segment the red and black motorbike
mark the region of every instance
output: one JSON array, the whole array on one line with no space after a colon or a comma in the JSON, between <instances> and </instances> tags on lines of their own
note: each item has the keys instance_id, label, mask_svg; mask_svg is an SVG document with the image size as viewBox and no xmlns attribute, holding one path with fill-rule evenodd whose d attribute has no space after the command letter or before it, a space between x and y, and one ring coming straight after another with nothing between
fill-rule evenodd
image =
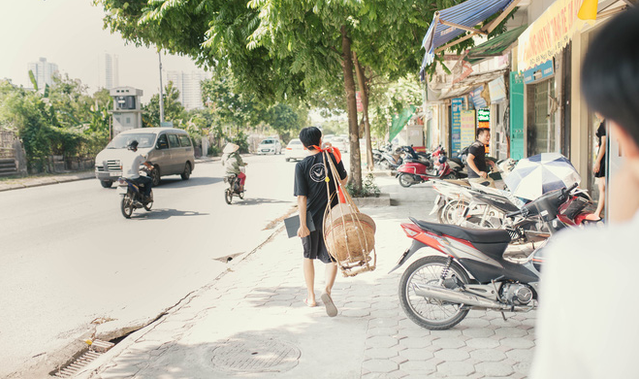
<instances>
[{"instance_id":1,"label":"red and black motorbike","mask_svg":"<svg viewBox=\"0 0 639 379\"><path fill-rule=\"evenodd\" d=\"M409 187L415 184L423 183L431 179L458 179L459 177L449 164L447 158L445 150L440 146L430 155L430 159L426 161L417 159L408 151L403 164L397 168L397 175L399 183L402 187Z\"/></svg>"},{"instance_id":2,"label":"red and black motorbike","mask_svg":"<svg viewBox=\"0 0 639 379\"><path fill-rule=\"evenodd\" d=\"M507 216L513 219L513 227L508 229L476 229L421 221L411 218L412 224L405 223L401 225L408 237L412 239L412 245L403 254L391 272L403 265L414 253L423 248L442 254L428 255L413 262L402 275L399 289L400 303L407 316L418 325L433 330L443 330L451 328L463 320L471 309L496 310L502 312L528 312L537 306L540 271L543 260L541 254L545 241L540 243L522 263L516 263L503 257L507 249L526 239L525 230L516 221L527 222L530 216L539 215L552 233L567 226L562 220L560 208L571 199L570 193L575 186L547 193Z\"/></svg>"}]
</instances>

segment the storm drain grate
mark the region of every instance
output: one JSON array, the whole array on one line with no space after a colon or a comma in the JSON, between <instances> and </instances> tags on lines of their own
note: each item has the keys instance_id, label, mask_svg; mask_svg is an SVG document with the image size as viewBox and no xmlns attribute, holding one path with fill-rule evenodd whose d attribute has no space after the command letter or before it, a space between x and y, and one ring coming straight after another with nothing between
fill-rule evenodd
<instances>
[{"instance_id":1,"label":"storm drain grate","mask_svg":"<svg viewBox=\"0 0 639 379\"><path fill-rule=\"evenodd\" d=\"M211 361L214 366L223 370L234 372L256 373L257 372L282 372L287 371L297 366L301 353L297 347L289 343L269 338L261 338L253 336L230 339L219 345L213 349L213 356Z\"/></svg>"},{"instance_id":2,"label":"storm drain grate","mask_svg":"<svg viewBox=\"0 0 639 379\"><path fill-rule=\"evenodd\" d=\"M74 376L83 368L114 346L114 343L100 340L95 340L91 342L90 347L77 355L67 363L60 368L50 373L51 376L59 378L70 378Z\"/></svg>"}]
</instances>

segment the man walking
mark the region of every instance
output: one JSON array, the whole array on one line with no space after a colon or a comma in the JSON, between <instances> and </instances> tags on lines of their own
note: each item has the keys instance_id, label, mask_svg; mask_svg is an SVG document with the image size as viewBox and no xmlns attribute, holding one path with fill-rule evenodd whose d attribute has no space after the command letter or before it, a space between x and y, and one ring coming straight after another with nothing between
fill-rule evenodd
<instances>
[{"instance_id":1,"label":"man walking","mask_svg":"<svg viewBox=\"0 0 639 379\"><path fill-rule=\"evenodd\" d=\"M340 159L339 151L327 154L329 158L325 157L322 148L321 131L315 127L307 127L300 131L299 138L304 146L309 152L309 156L297 164L295 170L295 179L294 194L297 198L300 221L300 225L297 234L301 238L304 251L303 271L308 294L305 303L311 307L317 306L314 290L314 260L318 259L326 264L326 285L321 297L329 316L333 317L338 313L331 297L331 293L337 272L337 265L329 254L324 241L322 228L324 212L329 200L329 191L332 196L336 191L336 185L333 181L329 163L323 160L331 158L337 169L341 184L346 185L347 174ZM310 231L308 226L312 222L315 227L315 231ZM337 196L333 196L334 202L333 206L337 204ZM311 217L312 220L307 220L307 215Z\"/></svg>"}]
</instances>

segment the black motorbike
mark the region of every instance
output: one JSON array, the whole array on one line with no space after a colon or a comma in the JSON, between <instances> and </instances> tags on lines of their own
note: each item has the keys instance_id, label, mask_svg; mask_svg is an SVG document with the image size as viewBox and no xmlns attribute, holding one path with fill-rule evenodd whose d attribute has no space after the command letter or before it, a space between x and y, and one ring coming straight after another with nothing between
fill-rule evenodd
<instances>
[{"instance_id":1,"label":"black motorbike","mask_svg":"<svg viewBox=\"0 0 639 379\"><path fill-rule=\"evenodd\" d=\"M144 196L143 192L144 185L135 183L133 180L125 178L118 178L118 189L119 193L122 197L121 202L121 211L123 216L127 219L131 217L134 210L136 209L143 208L148 211L151 210L153 203L153 193L152 189L148 198Z\"/></svg>"},{"instance_id":2,"label":"black motorbike","mask_svg":"<svg viewBox=\"0 0 639 379\"><path fill-rule=\"evenodd\" d=\"M539 280L542 261L541 254L545 241L531 251L527 259L519 263L504 258L504 253L515 242L527 238L524 229L517 224L518 219L525 223L530 216L539 214L551 233L565 227L556 209L568 200L574 187L550 192L527 204L521 209L506 215L514 219L513 228L497 230L474 229L422 221L411 218L412 224L401 224L408 237L412 239L412 246L404 252L393 271L403 265L414 253L423 248L430 248L443 255L428 255L418 259L407 268L400 280L399 291L400 303L407 316L418 325L433 330L443 330L451 328L463 320L471 309L496 310L502 312L526 312L535 309L539 296Z\"/></svg>"},{"instance_id":3,"label":"black motorbike","mask_svg":"<svg viewBox=\"0 0 639 379\"><path fill-rule=\"evenodd\" d=\"M224 178L224 182L229 184L228 188L226 188L225 193L225 200L227 204L231 204L234 196L236 196L243 200L244 196L244 190L241 188L239 179L236 173L232 175L228 175Z\"/></svg>"}]
</instances>

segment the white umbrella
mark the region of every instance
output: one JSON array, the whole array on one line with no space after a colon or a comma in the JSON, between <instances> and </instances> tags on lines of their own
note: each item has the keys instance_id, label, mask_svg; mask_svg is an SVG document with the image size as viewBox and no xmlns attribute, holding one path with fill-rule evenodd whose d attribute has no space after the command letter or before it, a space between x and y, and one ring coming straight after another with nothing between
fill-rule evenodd
<instances>
[{"instance_id":1,"label":"white umbrella","mask_svg":"<svg viewBox=\"0 0 639 379\"><path fill-rule=\"evenodd\" d=\"M519 161L513 170L504 181L513 194L518 197L533 200L548 192L570 186L581 181L580 176L569 160L559 153L542 153Z\"/></svg>"}]
</instances>

